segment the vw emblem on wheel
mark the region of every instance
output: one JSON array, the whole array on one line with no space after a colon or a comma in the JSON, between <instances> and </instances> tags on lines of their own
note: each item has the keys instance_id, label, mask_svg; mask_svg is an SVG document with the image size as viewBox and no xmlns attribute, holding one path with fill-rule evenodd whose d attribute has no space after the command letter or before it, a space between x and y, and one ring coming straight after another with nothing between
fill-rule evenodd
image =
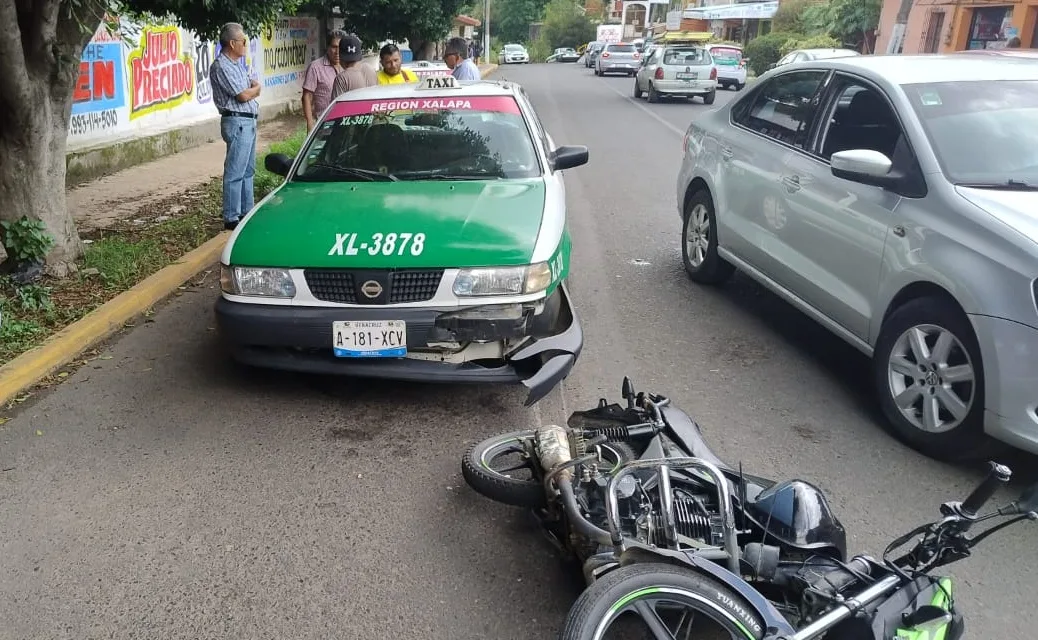
<instances>
[{"instance_id":1,"label":"vw emblem on wheel","mask_svg":"<svg viewBox=\"0 0 1038 640\"><path fill-rule=\"evenodd\" d=\"M372 280L368 280L361 285L361 292L367 297L372 299L377 297L382 293L383 289L381 285L376 281Z\"/></svg>"}]
</instances>

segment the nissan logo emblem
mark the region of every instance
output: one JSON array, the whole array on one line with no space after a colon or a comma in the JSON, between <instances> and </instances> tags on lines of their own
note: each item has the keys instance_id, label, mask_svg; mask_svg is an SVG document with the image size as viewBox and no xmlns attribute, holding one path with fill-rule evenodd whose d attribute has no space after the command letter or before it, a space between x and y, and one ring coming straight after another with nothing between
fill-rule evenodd
<instances>
[{"instance_id":1,"label":"nissan logo emblem","mask_svg":"<svg viewBox=\"0 0 1038 640\"><path fill-rule=\"evenodd\" d=\"M361 292L368 298L374 299L381 295L383 288L377 281L372 280L368 280L361 285Z\"/></svg>"}]
</instances>

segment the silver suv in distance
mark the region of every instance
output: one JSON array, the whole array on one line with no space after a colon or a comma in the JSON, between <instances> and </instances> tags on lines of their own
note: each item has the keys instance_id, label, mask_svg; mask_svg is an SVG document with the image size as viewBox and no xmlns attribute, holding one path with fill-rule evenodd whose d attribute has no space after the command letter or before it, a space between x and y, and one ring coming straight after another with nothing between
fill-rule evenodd
<instances>
[{"instance_id":1,"label":"silver suv in distance","mask_svg":"<svg viewBox=\"0 0 1038 640\"><path fill-rule=\"evenodd\" d=\"M871 55L796 62L767 72L738 98L695 119L687 128L676 195L682 222L683 266L694 281L718 284L738 268L871 357L876 397L891 429L905 442L933 457L948 460L987 456L1007 444L1038 454L1038 85L1038 63L1000 56Z\"/></svg>"},{"instance_id":2,"label":"silver suv in distance","mask_svg":"<svg viewBox=\"0 0 1038 640\"><path fill-rule=\"evenodd\" d=\"M596 57L595 65L595 75L600 76L609 73L625 73L631 77L635 74L640 65L642 55L632 43L608 43Z\"/></svg>"}]
</instances>

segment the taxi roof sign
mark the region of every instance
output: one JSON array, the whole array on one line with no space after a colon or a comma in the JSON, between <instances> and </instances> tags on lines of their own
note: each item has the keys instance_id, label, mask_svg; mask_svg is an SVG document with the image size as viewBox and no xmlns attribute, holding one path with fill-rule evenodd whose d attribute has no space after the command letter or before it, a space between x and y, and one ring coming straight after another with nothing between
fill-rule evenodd
<instances>
[{"instance_id":1,"label":"taxi roof sign","mask_svg":"<svg viewBox=\"0 0 1038 640\"><path fill-rule=\"evenodd\" d=\"M704 32L684 31L670 31L665 33L660 37L653 38L653 44L679 44L692 43L699 44L704 43L714 38L713 32L708 31Z\"/></svg>"},{"instance_id":2,"label":"taxi roof sign","mask_svg":"<svg viewBox=\"0 0 1038 640\"><path fill-rule=\"evenodd\" d=\"M422 90L457 89L462 89L461 85L453 75L432 75L424 77L419 83L417 89Z\"/></svg>"}]
</instances>

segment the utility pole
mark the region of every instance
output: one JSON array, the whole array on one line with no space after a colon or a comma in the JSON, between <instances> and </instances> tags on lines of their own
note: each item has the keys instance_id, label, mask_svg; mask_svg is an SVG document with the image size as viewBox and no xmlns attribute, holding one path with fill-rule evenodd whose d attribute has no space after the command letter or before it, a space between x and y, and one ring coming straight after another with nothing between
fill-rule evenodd
<instances>
[{"instance_id":1,"label":"utility pole","mask_svg":"<svg viewBox=\"0 0 1038 640\"><path fill-rule=\"evenodd\" d=\"M886 50L886 54L898 54L903 45L907 23L913 6L913 0L901 0L901 2Z\"/></svg>"},{"instance_id":2,"label":"utility pole","mask_svg":"<svg viewBox=\"0 0 1038 640\"><path fill-rule=\"evenodd\" d=\"M490 0L484 0L483 35L482 57L488 62L490 62L490 30L489 26L490 12Z\"/></svg>"}]
</instances>

